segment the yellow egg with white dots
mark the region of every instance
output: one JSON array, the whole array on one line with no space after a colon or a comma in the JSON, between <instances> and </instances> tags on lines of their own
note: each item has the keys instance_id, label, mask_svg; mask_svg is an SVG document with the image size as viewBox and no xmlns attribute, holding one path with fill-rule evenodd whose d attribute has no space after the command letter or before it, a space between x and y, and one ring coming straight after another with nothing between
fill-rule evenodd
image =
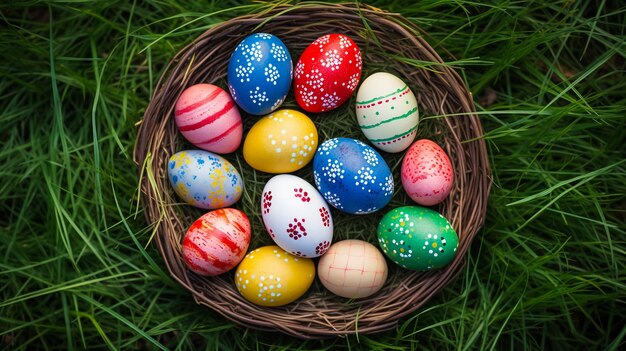
<instances>
[{"instance_id":1,"label":"yellow egg with white dots","mask_svg":"<svg viewBox=\"0 0 626 351\"><path fill-rule=\"evenodd\" d=\"M240 264L235 273L235 281L237 289L245 299L257 305L269 307L286 305L296 300L307 292L313 281L315 274L315 267L311 259L294 256L277 246L264 246L249 252Z\"/></svg>"},{"instance_id":2,"label":"yellow egg with white dots","mask_svg":"<svg viewBox=\"0 0 626 351\"><path fill-rule=\"evenodd\" d=\"M312 160L318 145L318 135L316 127L309 117L299 111L287 109L281 109L263 117L252 126L244 141L243 153L245 161L252 167L257 170L269 173L290 173L302 168Z\"/></svg>"}]
</instances>

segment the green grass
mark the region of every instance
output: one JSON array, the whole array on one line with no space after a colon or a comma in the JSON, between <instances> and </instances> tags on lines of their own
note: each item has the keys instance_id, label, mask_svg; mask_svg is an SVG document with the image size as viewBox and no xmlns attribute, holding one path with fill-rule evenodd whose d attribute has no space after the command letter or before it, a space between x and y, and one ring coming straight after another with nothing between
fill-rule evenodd
<instances>
[{"instance_id":1,"label":"green grass","mask_svg":"<svg viewBox=\"0 0 626 351\"><path fill-rule=\"evenodd\" d=\"M402 320L397 329L382 334L313 342L242 328L193 302L191 295L170 278L156 249L148 244L152 233L137 205L138 177L131 155L137 127L158 78L169 59L196 36L216 24L242 14L258 11L267 5L255 3L162 0L149 3L122 1L29 1L0 4L0 348L14 350L29 349L270 349L354 348L439 350L443 349L620 350L626 344L626 161L626 43L626 8L615 1L494 1L487 4L469 1L376 1L377 7L402 13L429 33L429 42L461 72L475 97L486 134L493 172L493 185L485 226L474 242L463 274L415 314Z\"/></svg>"}]
</instances>

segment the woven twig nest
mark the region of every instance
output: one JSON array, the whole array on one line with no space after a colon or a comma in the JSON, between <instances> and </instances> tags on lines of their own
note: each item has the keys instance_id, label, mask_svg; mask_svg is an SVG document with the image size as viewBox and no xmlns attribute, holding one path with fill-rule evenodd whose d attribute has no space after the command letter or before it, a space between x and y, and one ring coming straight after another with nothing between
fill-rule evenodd
<instances>
[{"instance_id":1,"label":"woven twig nest","mask_svg":"<svg viewBox=\"0 0 626 351\"><path fill-rule=\"evenodd\" d=\"M423 38L418 28L403 17L373 8L350 5L312 5L283 5L269 9L265 12L232 19L210 29L180 51L169 64L160 80L140 126L134 156L141 173L141 201L148 222L155 226L155 242L172 277L193 294L195 301L242 325L268 330L278 331L305 338L315 338L356 333L373 333L395 327L399 319L417 310L459 273L466 259L465 255L478 230L483 225L490 184L490 172L481 124L476 115L470 93L457 73L447 66ZM176 99L186 87L199 83L213 83L224 87L229 57L240 40L255 32L267 32L278 36L290 50L295 62L306 46L322 35L330 33L344 33L354 39L363 52L364 75L382 69L397 75L408 84L416 94L422 117L417 137L435 139L450 156L455 172L455 182L450 196L436 209L451 221L460 238L457 255L450 265L437 271L415 272L402 269L390 263L390 277L381 291L365 300L350 301L333 295L316 282L309 292L294 303L279 308L265 308L248 303L236 290L232 272L209 278L199 276L187 269L181 254L181 242L187 227L204 212L179 202L167 179L166 166L169 157L177 151L195 147L187 145L176 128L173 116ZM270 243L260 220L260 196L263 185L271 176L253 170L245 164L240 150L226 157L241 171L245 181L246 193L236 207L244 208L254 227L252 247ZM329 135L338 130L329 131L324 128L325 115L310 115L320 131L320 142L331 137L350 136L364 140L356 123L353 97L333 117L345 120L343 135ZM380 216L396 206L414 204L406 196L399 183L399 165L402 155L383 154L396 176L396 190L392 203L380 212ZM335 222L335 241L348 238L341 228L363 217L334 213L338 218ZM370 241L376 245L376 227L370 224L366 229ZM246 131L259 117L242 115ZM312 182L309 165L299 175ZM291 92L287 99L286 105L297 109Z\"/></svg>"}]
</instances>

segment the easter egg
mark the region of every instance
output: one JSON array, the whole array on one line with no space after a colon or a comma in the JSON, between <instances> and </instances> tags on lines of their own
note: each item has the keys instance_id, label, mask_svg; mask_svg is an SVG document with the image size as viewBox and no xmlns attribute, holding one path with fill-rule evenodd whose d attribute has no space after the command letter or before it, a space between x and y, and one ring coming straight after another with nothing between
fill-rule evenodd
<instances>
[{"instance_id":1,"label":"easter egg","mask_svg":"<svg viewBox=\"0 0 626 351\"><path fill-rule=\"evenodd\" d=\"M205 209L214 209L230 206L240 199L243 188L243 181L239 173L229 161L220 156L207 151L199 150L185 150L171 156L168 163L168 176L171 184L178 196L191 205Z\"/></svg>"},{"instance_id":2,"label":"easter egg","mask_svg":"<svg viewBox=\"0 0 626 351\"><path fill-rule=\"evenodd\" d=\"M305 49L296 65L294 76L294 93L298 105L306 111L315 113L333 110L341 105L353 94L360 80L362 65L361 53L355 42L347 36L342 34L327 34L317 39Z\"/></svg>"},{"instance_id":3,"label":"easter egg","mask_svg":"<svg viewBox=\"0 0 626 351\"><path fill-rule=\"evenodd\" d=\"M358 140L347 138L334 138L326 141L320 145L314 157L313 166L315 183L319 191L327 202L341 211L353 214L365 214L374 212L385 206L391 199L394 188L393 176L388 166L381 156L371 147Z\"/></svg>"},{"instance_id":4,"label":"easter egg","mask_svg":"<svg viewBox=\"0 0 626 351\"><path fill-rule=\"evenodd\" d=\"M211 211L203 215L190 226L183 239L182 250L183 257L188 267L197 274L208 276L218 275L230 270L240 263L244 256L250 243L251 229L247 216L239 210L230 208L226 208Z\"/></svg>"},{"instance_id":5,"label":"easter egg","mask_svg":"<svg viewBox=\"0 0 626 351\"><path fill-rule=\"evenodd\" d=\"M333 244L325 255L320 258L318 265L318 275L323 285L329 290L336 295L348 298L363 298L372 295L380 290L383 286L387 277L388 271L384 256L374 245L360 240L345 240Z\"/></svg>"},{"instance_id":6,"label":"easter egg","mask_svg":"<svg viewBox=\"0 0 626 351\"><path fill-rule=\"evenodd\" d=\"M236 47L229 60L227 77L229 89L233 99L239 107L250 114L259 115L267 114L275 110L283 103L291 85L293 72L291 57L287 48L279 38L271 34L263 33L257 33L246 37Z\"/></svg>"},{"instance_id":7,"label":"easter egg","mask_svg":"<svg viewBox=\"0 0 626 351\"><path fill-rule=\"evenodd\" d=\"M281 306L291 303L306 293L314 280L315 272L315 267L311 259L293 256L277 246L265 246L256 249L247 254L236 270L235 279L236 286L241 295L247 300L257 305L270 307L275 306Z\"/></svg>"},{"instance_id":8,"label":"easter egg","mask_svg":"<svg viewBox=\"0 0 626 351\"><path fill-rule=\"evenodd\" d=\"M178 99L175 108L175 121L182 135L195 146L208 151L219 153L229 153L235 151L240 145L243 130L241 117L235 104L228 93L215 85L207 84L196 84L184 90Z\"/></svg>"},{"instance_id":9,"label":"easter egg","mask_svg":"<svg viewBox=\"0 0 626 351\"><path fill-rule=\"evenodd\" d=\"M427 270L444 267L452 261L456 254L458 243L458 236L447 219L436 211L418 206L404 206L392 210L383 216L378 227L378 236L379 244L383 251L392 261L401 266L413 270Z\"/></svg>"},{"instance_id":10,"label":"easter egg","mask_svg":"<svg viewBox=\"0 0 626 351\"><path fill-rule=\"evenodd\" d=\"M418 109L416 97L406 83L394 75L384 72L378 72L366 78L361 85L358 91L356 100L356 115L358 123L363 133L373 145L381 150L392 153L400 152L409 147L415 138L418 124Z\"/></svg>"},{"instance_id":11,"label":"easter egg","mask_svg":"<svg viewBox=\"0 0 626 351\"><path fill-rule=\"evenodd\" d=\"M421 139L412 144L406 153L403 159L401 169L401 177L403 187L411 199L417 203L424 206L430 206L435 205L443 201L449 194L453 186L454 172L449 157L441 147L433 141L426 139Z\"/></svg>"},{"instance_id":12,"label":"easter egg","mask_svg":"<svg viewBox=\"0 0 626 351\"><path fill-rule=\"evenodd\" d=\"M261 209L263 221L268 232L277 245L291 254L302 257L316 257L325 253L331 244L333 235L333 222L329 207L315 188L303 179L293 175L283 174L273 177L267 182L263 190Z\"/></svg>"},{"instance_id":13,"label":"easter egg","mask_svg":"<svg viewBox=\"0 0 626 351\"><path fill-rule=\"evenodd\" d=\"M300 169L310 162L317 147L318 139L317 129L311 120L303 113L293 110L283 109L275 112L258 120L249 131L244 142L243 152L244 158L249 165L258 170L269 173L289 173Z\"/></svg>"}]
</instances>

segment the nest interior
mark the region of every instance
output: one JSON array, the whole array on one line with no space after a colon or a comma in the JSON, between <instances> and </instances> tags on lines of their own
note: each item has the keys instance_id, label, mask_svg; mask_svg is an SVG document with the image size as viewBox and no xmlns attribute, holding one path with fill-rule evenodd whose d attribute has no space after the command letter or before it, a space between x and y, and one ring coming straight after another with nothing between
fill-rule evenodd
<instances>
[{"instance_id":1,"label":"nest interior","mask_svg":"<svg viewBox=\"0 0 626 351\"><path fill-rule=\"evenodd\" d=\"M376 9L354 5L312 5L279 5L261 13L234 18L214 27L201 35L185 47L171 60L158 83L139 128L134 155L141 177L141 201L147 221L156 228L154 240L172 277L191 292L196 302L206 306L238 324L259 329L279 331L302 338L317 338L359 333L373 333L394 328L399 319L417 310L459 273L466 260L466 252L484 221L490 185L490 171L481 123L475 114L471 94L458 74L442 60L424 38L425 33L403 17ZM327 292L318 282L298 301L282 307L264 308L248 303L236 290L232 272L210 278L198 276L187 269L181 255L181 244L186 228L204 211L180 204L167 179L166 165L170 156L178 151L195 147L186 143L176 128L173 118L174 103L185 88L196 83L211 83L226 88L225 82L228 60L236 45L246 36L256 32L271 33L279 37L290 50L294 64L302 51L319 36L330 33L342 33L351 37L362 50L364 65L363 78L376 71L386 71L395 74L409 85L417 97L421 119L417 137L436 140L449 155L455 171L455 182L449 198L435 209L449 219L459 236L457 255L451 264L440 270L424 272L406 271L389 262L389 279L381 291L366 299L350 301ZM402 155L381 153L391 168L395 179L395 192L391 203L365 221L359 216L349 215L333 210L335 229L334 241L350 238L363 239L376 244L376 225L383 214L394 207L413 204L401 188L399 171ZM264 184L272 175L254 171L244 162L240 146L236 153L224 156L239 169L245 181L245 191L241 201L234 206L247 214L253 226L253 240L249 249L272 243L262 224L259 205ZM309 114L320 134L320 143L329 138L343 136L366 141L355 122L354 97L333 113ZM244 134L259 117L243 114ZM295 174L312 183L312 173L310 165ZM298 109L291 91L282 107Z\"/></svg>"}]
</instances>

